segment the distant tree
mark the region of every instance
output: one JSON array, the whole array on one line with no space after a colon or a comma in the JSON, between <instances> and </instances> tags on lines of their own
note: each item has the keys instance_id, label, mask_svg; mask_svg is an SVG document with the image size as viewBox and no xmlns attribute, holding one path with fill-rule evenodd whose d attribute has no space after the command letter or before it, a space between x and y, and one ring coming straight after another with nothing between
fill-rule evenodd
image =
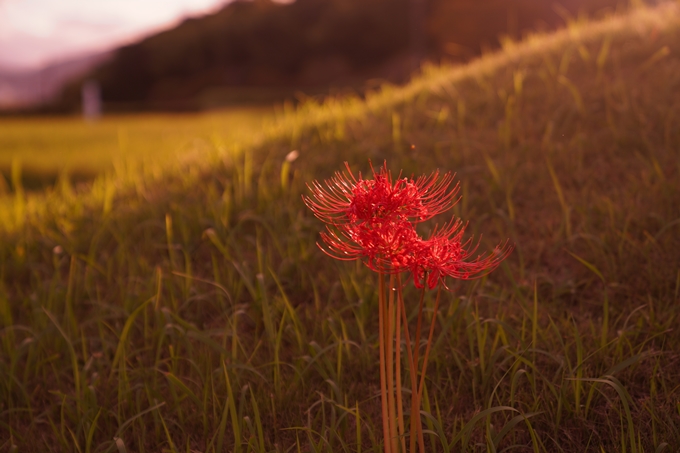
<instances>
[{"instance_id":1,"label":"distant tree","mask_svg":"<svg viewBox=\"0 0 680 453\"><path fill-rule=\"evenodd\" d=\"M85 78L98 80L101 85L103 101L107 104L135 105L189 102L207 89L215 87L305 87L311 84L330 86L343 84L369 74L393 77L403 77L417 68L424 59L439 59L443 57L466 59L479 53L483 47L497 47L500 35L518 35L537 26L554 27L564 22L550 1L540 0L300 0L285 5L271 0L236 0L212 15L186 20L176 27L119 49L113 59L99 67ZM592 12L604 6L616 4L617 0L564 0L566 11L574 15L580 10ZM63 105L79 105L80 80L63 90ZM390 61L412 62L400 66L386 65ZM381 65L400 68L387 73Z\"/></svg>"},{"instance_id":2,"label":"distant tree","mask_svg":"<svg viewBox=\"0 0 680 453\"><path fill-rule=\"evenodd\" d=\"M426 47L426 35L427 5L425 0L410 0L410 41L411 61L412 70L417 70L421 62L425 57Z\"/></svg>"}]
</instances>

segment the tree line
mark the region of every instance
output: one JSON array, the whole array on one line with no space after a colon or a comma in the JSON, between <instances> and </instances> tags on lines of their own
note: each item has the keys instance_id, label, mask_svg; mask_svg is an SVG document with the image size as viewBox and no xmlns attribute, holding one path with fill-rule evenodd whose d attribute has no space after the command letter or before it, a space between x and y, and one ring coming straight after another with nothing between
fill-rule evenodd
<instances>
[{"instance_id":1,"label":"tree line","mask_svg":"<svg viewBox=\"0 0 680 453\"><path fill-rule=\"evenodd\" d=\"M270 93L272 97L288 96L298 90L312 92L334 86L359 86L369 78L401 83L413 70L411 54L414 42L422 42L420 59L439 60L465 60L477 55L484 49L497 47L501 36L518 38L528 30L555 28L564 23L566 17L583 13L591 15L616 6L618 0L562 0L562 4L539 0L297 0L292 3L278 3L271 0L235 0L214 14L185 20L177 26L118 49L113 58L65 88L58 102L64 108L75 108L79 104L80 86L85 78L98 80L105 105L123 108L165 107L170 108L194 108L211 96L234 100L240 95L246 101L257 94ZM421 28L412 26L413 4L422 1L423 15ZM412 36L418 29L421 36Z\"/></svg>"}]
</instances>

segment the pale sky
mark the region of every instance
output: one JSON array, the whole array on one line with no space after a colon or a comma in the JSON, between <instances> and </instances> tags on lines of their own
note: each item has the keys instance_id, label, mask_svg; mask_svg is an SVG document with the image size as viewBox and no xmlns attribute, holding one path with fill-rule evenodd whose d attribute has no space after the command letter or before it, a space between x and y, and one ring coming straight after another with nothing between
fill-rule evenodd
<instances>
[{"instance_id":1,"label":"pale sky","mask_svg":"<svg viewBox=\"0 0 680 453\"><path fill-rule=\"evenodd\" d=\"M0 0L0 68L36 68L53 61L111 48L157 30L171 26L187 16L204 14L215 10L224 4L226 0Z\"/></svg>"}]
</instances>

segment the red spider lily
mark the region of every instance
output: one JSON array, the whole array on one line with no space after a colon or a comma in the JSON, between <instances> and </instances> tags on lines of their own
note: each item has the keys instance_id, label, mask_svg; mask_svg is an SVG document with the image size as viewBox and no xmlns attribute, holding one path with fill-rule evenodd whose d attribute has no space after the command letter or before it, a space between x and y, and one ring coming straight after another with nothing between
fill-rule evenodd
<instances>
[{"instance_id":1,"label":"red spider lily","mask_svg":"<svg viewBox=\"0 0 680 453\"><path fill-rule=\"evenodd\" d=\"M513 249L507 242L496 247L493 252L485 256L480 255L473 259L469 259L475 254L480 242L473 245L472 239L462 242L465 227L460 220L450 222L447 227L440 231L434 233L428 240L421 240L414 257L409 266L416 288L422 288L426 285L431 290L440 282L446 288L445 277L468 280L483 277L492 271L510 254Z\"/></svg>"},{"instance_id":2,"label":"red spider lily","mask_svg":"<svg viewBox=\"0 0 680 453\"><path fill-rule=\"evenodd\" d=\"M346 162L347 173L338 172L323 186L315 181L310 189L314 197L303 197L306 204L318 218L327 223L327 232L320 234L329 249L323 251L337 259L343 260L366 259L366 263L372 270L382 273L397 273L407 269L411 271L416 287L421 288L426 286L432 289L447 277L462 279L480 278L495 269L512 250L508 245L498 246L491 254L470 260L478 245L472 246L471 240L463 242L462 238L465 228L460 220L450 222L446 227L424 240L417 235L414 225L445 211L454 204L454 198L458 191L458 185L448 192L454 176L447 172L440 181L438 171L416 179L400 178L393 182L385 162L377 172L371 165L375 179L369 180L354 176Z\"/></svg>"},{"instance_id":3,"label":"red spider lily","mask_svg":"<svg viewBox=\"0 0 680 453\"><path fill-rule=\"evenodd\" d=\"M438 171L416 179L400 178L393 180L385 162L378 172L372 167L374 179L367 180L353 174L346 162L347 173L338 172L323 186L316 181L308 188L312 191L313 197L303 197L305 203L319 219L328 224L321 236L328 249L320 248L329 255L340 260L364 259L368 267L379 273L379 289L378 294L381 396L385 453L397 453L400 442L402 451L406 451L406 432L402 409L403 405L401 381L401 349L394 350L394 345L400 345L400 334L403 327L406 343L406 356L409 362L412 401L411 406L410 451L415 453L416 439L421 453L425 451L420 409L436 316L432 316L428 340L422 362L419 382L417 372L423 316L424 292L440 284L433 311L436 315L446 277L469 279L482 277L496 268L512 249L508 244L500 245L490 254L473 258L479 243L473 245L472 240L462 241L465 227L460 220L453 220L425 240L418 236L415 225L449 209L455 203L459 185L449 189L454 177L448 172L440 179ZM422 289L413 349L411 345L408 319L403 299L400 274L410 270L416 287ZM396 303L394 292L386 290L385 274L390 274L390 287L397 286ZM396 370L396 389L394 378Z\"/></svg>"},{"instance_id":4,"label":"red spider lily","mask_svg":"<svg viewBox=\"0 0 680 453\"><path fill-rule=\"evenodd\" d=\"M323 251L335 258L343 260L366 259L366 263L372 270L383 273L394 273L408 269L412 264L422 241L417 235L414 225L447 210L454 204L458 189L458 185L449 190L454 177L449 172L440 179L438 171L416 179L398 178L394 182L385 162L377 172L371 165L374 179L363 179L361 174L354 176L346 162L347 173L337 172L334 177L325 182L325 187L315 181L310 188L314 197L303 197L305 203L319 219L327 223L327 232L320 234L329 249Z\"/></svg>"},{"instance_id":5,"label":"red spider lily","mask_svg":"<svg viewBox=\"0 0 680 453\"><path fill-rule=\"evenodd\" d=\"M325 182L325 187L316 181L309 187L314 197L303 197L306 204L320 220L333 225L349 222L388 222L399 219L408 219L414 223L425 221L449 209L454 204L458 189L458 184L449 192L449 187L453 181L454 176L447 172L440 180L438 170L428 176L423 176L416 179L398 178L394 182L385 162L378 172L371 166L375 178L371 180L363 179L360 172L357 178L351 171L350 166L346 163L347 173L336 172L335 176Z\"/></svg>"},{"instance_id":6,"label":"red spider lily","mask_svg":"<svg viewBox=\"0 0 680 453\"><path fill-rule=\"evenodd\" d=\"M391 222L366 222L355 224L340 224L334 229L327 227L327 232L321 232L322 240L327 244L328 250L321 249L329 255L339 260L352 260L365 257L367 266L376 272L385 273L399 272L408 269L412 264L414 253L421 241L411 223L404 220L396 220Z\"/></svg>"}]
</instances>

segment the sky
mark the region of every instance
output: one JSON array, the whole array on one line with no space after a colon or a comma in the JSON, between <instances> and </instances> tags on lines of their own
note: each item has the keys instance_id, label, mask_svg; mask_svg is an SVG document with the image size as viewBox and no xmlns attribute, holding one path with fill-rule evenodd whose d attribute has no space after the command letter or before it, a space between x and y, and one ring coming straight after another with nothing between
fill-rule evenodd
<instances>
[{"instance_id":1,"label":"sky","mask_svg":"<svg viewBox=\"0 0 680 453\"><path fill-rule=\"evenodd\" d=\"M158 30L171 26L185 17L208 13L219 8L226 0L0 0L0 67L14 69L36 69L51 62L62 60L112 48Z\"/></svg>"}]
</instances>

